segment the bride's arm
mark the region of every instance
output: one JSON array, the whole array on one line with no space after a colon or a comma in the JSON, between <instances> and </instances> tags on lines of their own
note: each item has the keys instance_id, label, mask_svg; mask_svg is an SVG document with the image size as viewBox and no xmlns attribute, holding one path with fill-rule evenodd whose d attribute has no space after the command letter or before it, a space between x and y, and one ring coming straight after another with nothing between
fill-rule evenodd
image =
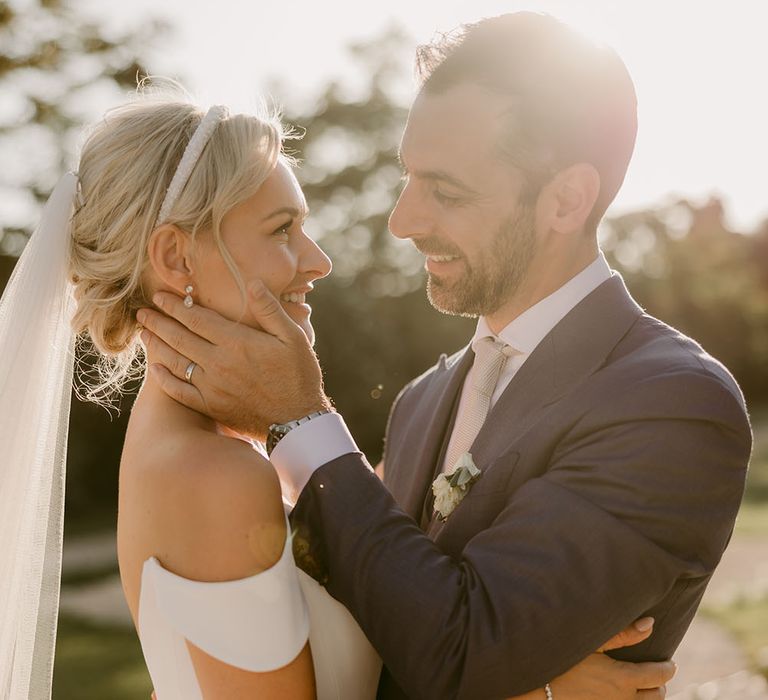
<instances>
[{"instance_id":1,"label":"bride's arm","mask_svg":"<svg viewBox=\"0 0 768 700\"><path fill-rule=\"evenodd\" d=\"M279 482L272 466L244 442L212 435L205 436L186 460L174 459L184 465L166 468L163 500L152 512L157 538L158 558L164 568L185 579L211 583L244 579L266 571L278 562L283 552L286 540L286 523ZM261 672L243 670L213 656L188 640L187 645L204 700L239 697L314 699L315 695L314 673L308 642L294 659L280 669ZM270 634L269 630L254 629L254 634Z\"/></svg>"},{"instance_id":2,"label":"bride's arm","mask_svg":"<svg viewBox=\"0 0 768 700\"><path fill-rule=\"evenodd\" d=\"M666 664L666 670L658 664L636 664L617 661L601 652L639 644L651 635L653 628L653 618L643 618L644 626L638 621L613 637L595 652L550 683L553 698L564 698L584 700L630 700L641 697L645 700L663 700L666 693L666 685L674 675L676 668L672 663ZM538 689L508 700L544 700L546 693L544 689Z\"/></svg>"}]
</instances>

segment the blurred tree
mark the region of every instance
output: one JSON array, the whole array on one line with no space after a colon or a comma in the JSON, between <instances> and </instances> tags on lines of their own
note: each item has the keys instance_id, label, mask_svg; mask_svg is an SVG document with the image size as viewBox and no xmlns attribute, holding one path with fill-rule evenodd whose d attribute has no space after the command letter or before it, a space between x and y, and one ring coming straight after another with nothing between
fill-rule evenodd
<instances>
[{"instance_id":1,"label":"blurred tree","mask_svg":"<svg viewBox=\"0 0 768 700\"><path fill-rule=\"evenodd\" d=\"M750 400L765 401L768 396L768 294L768 221L762 234L745 235L730 230L725 223L723 202L714 199L698 207L684 200L654 209L634 212L607 220L601 232L601 244L616 269L621 270L632 293L648 312L693 337L733 372Z\"/></svg>"},{"instance_id":2,"label":"blurred tree","mask_svg":"<svg viewBox=\"0 0 768 700\"><path fill-rule=\"evenodd\" d=\"M164 30L159 22L147 22L133 30L111 35L101 24L84 18L67 0L0 0L0 164L0 284L3 289L11 270L13 257L19 255L38 217L41 206L63 171L71 166L83 123L91 119L96 105L117 101L118 95L135 86L138 74L146 75L138 57L146 41ZM72 405L68 465L67 514L69 519L95 511L114 515L118 463L127 416L114 419L101 408L74 400Z\"/></svg>"},{"instance_id":3,"label":"blurred tree","mask_svg":"<svg viewBox=\"0 0 768 700\"><path fill-rule=\"evenodd\" d=\"M306 130L305 138L291 144L304 164L298 169L312 213L307 226L334 261L334 274L319 283L313 298L318 352L326 373L327 387L371 461L379 459L385 423L392 400L403 385L434 363L440 353L459 350L471 335L475 321L442 316L428 306L423 288L422 258L409 242L398 241L389 234L386 221L400 190L396 153L409 98L402 88L413 46L403 32L392 28L379 39L351 47L350 72L356 66L361 75L356 88L332 81L313 105L293 108L286 98L286 120ZM601 231L602 244L613 265L623 273L631 290L648 311L699 340L708 351L725 362L754 401L768 399L768 224L753 236L730 231L723 222L722 205L715 200L702 207L683 201L609 218ZM111 423L102 408L77 403L73 405L68 502L69 520L91 509L114 514L117 468L126 416ZM4 119L0 108L0 138L27 123ZM124 72L110 67L111 75L133 83L135 58ZM16 187L29 187L36 197L46 189L32 178ZM272 91L279 96L290 92L278 82ZM55 111L61 102L53 101L49 109ZM8 221L0 208L0 223Z\"/></svg>"},{"instance_id":4,"label":"blurred tree","mask_svg":"<svg viewBox=\"0 0 768 700\"><path fill-rule=\"evenodd\" d=\"M138 56L146 40L163 30L163 24L150 22L136 29L112 36L100 24L83 18L68 0L0 0L0 161L4 166L0 171L0 253L18 256L38 216L39 209L63 171L71 165L71 157L77 146L83 122L92 119L94 105L116 100L117 93L136 85L137 74L145 74Z\"/></svg>"}]
</instances>

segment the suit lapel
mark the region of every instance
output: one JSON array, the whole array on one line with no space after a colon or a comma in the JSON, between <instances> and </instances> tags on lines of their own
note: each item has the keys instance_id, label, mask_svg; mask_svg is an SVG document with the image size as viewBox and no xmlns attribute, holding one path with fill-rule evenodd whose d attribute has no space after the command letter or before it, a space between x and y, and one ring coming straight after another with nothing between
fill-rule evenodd
<instances>
[{"instance_id":1,"label":"suit lapel","mask_svg":"<svg viewBox=\"0 0 768 700\"><path fill-rule=\"evenodd\" d=\"M420 522L426 496L434 476L437 460L442 450L445 437L463 381L472 362L473 354L468 348L449 359L442 355L428 386L421 397L404 436L398 440L397 448L390 463L399 471L388 485L403 508L416 522Z\"/></svg>"},{"instance_id":2,"label":"suit lapel","mask_svg":"<svg viewBox=\"0 0 768 700\"><path fill-rule=\"evenodd\" d=\"M589 295L564 317L544 339L522 366L493 408L473 445L473 455L479 467L486 464L497 456L502 447L513 442L527 430L537 419L541 410L553 403L598 369L612 350L643 311L629 295L620 275L614 275Z\"/></svg>"},{"instance_id":3,"label":"suit lapel","mask_svg":"<svg viewBox=\"0 0 768 700\"><path fill-rule=\"evenodd\" d=\"M492 468L494 462L502 455L534 424L539 420L544 409L555 402L599 368L616 345L643 312L629 294L621 277L616 274L600 286L569 312L541 342L516 374L489 414L470 451L477 466L482 470ZM436 538L445 525L434 519L429 528L430 535ZM481 490L482 479L474 488Z\"/></svg>"}]
</instances>

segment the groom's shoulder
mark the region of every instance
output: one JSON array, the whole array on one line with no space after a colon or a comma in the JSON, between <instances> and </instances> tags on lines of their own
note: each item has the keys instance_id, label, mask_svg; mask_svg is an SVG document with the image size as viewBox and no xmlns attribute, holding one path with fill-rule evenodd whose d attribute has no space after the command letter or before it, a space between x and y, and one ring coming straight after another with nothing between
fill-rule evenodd
<instances>
[{"instance_id":1,"label":"groom's shoulder","mask_svg":"<svg viewBox=\"0 0 768 700\"><path fill-rule=\"evenodd\" d=\"M413 379L404 386L395 400L395 406L405 400L416 400L422 396L439 376L446 372L450 371L463 357L468 348L464 347L451 355L441 354L436 362L420 375Z\"/></svg>"},{"instance_id":2,"label":"groom's shoulder","mask_svg":"<svg viewBox=\"0 0 768 700\"><path fill-rule=\"evenodd\" d=\"M639 384L654 385L669 395L677 392L679 401L692 400L697 396L727 397L735 411L744 412L746 407L743 394L736 380L725 365L706 351L698 342L678 329L644 312L627 334L616 347L608 360L606 368L618 378L623 377L634 385Z\"/></svg>"}]
</instances>

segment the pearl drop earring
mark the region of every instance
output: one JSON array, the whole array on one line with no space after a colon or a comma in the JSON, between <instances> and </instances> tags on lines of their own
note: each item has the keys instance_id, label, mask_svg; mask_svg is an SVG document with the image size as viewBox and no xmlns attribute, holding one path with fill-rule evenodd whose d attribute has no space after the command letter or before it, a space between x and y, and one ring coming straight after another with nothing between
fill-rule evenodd
<instances>
[{"instance_id":1,"label":"pearl drop earring","mask_svg":"<svg viewBox=\"0 0 768 700\"><path fill-rule=\"evenodd\" d=\"M185 289L186 295L183 302L186 308L190 308L194 305L194 301L191 295L194 290L193 285L188 285Z\"/></svg>"}]
</instances>

